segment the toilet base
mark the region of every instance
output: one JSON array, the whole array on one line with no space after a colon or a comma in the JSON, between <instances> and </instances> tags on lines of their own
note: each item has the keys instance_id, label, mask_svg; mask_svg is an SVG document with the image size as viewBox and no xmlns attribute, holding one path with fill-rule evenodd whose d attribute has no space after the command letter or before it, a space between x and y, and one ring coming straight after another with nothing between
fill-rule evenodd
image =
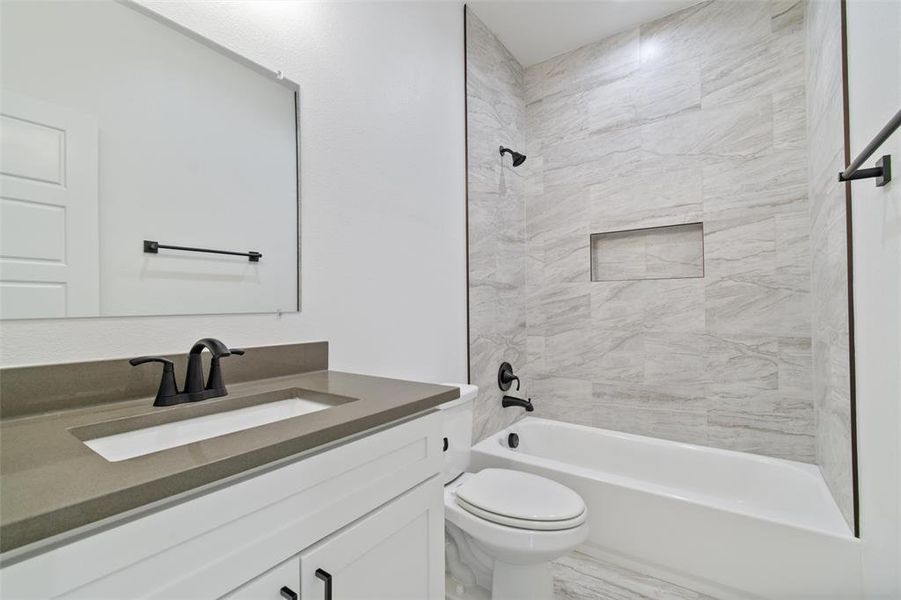
<instances>
[{"instance_id":1,"label":"toilet base","mask_svg":"<svg viewBox=\"0 0 901 600\"><path fill-rule=\"evenodd\" d=\"M493 568L491 596L492 600L553 600L553 581L550 569L549 563L543 563L528 565L514 565L501 562L496 560Z\"/></svg>"}]
</instances>

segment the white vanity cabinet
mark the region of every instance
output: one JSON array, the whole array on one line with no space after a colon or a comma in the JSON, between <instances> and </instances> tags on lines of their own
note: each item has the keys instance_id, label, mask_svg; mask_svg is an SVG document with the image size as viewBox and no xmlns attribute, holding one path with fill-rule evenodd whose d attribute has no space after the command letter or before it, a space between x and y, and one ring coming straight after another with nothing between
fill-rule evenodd
<instances>
[{"instance_id":1,"label":"white vanity cabinet","mask_svg":"<svg viewBox=\"0 0 901 600\"><path fill-rule=\"evenodd\" d=\"M433 413L348 441L233 482L161 510L129 520L0 569L0 589L4 598L172 598L289 599L292 592L304 600L328 600L324 573L331 577L332 600L444 599L443 487L441 478L442 444L439 416Z\"/></svg>"},{"instance_id":2,"label":"white vanity cabinet","mask_svg":"<svg viewBox=\"0 0 901 600\"><path fill-rule=\"evenodd\" d=\"M443 487L439 479L433 478L414 489L259 576L226 595L223 600L414 600L443 598L444 555L433 550L443 545L444 525Z\"/></svg>"}]
</instances>

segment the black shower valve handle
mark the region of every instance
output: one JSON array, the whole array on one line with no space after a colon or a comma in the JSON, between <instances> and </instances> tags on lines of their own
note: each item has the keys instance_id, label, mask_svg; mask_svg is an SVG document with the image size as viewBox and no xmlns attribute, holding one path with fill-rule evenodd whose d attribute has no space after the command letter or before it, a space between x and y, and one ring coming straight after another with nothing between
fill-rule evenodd
<instances>
[{"instance_id":1,"label":"black shower valve handle","mask_svg":"<svg viewBox=\"0 0 901 600\"><path fill-rule=\"evenodd\" d=\"M516 391L520 390L520 378L514 374L512 366L509 362L503 362L500 366L498 372L498 386L501 391L508 391L515 380L516 383Z\"/></svg>"}]
</instances>

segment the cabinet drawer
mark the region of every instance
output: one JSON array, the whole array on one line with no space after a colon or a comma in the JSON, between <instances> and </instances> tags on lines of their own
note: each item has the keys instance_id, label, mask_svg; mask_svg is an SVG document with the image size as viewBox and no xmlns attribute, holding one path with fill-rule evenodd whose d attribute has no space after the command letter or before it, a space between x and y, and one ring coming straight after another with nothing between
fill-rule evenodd
<instances>
[{"instance_id":1,"label":"cabinet drawer","mask_svg":"<svg viewBox=\"0 0 901 600\"><path fill-rule=\"evenodd\" d=\"M222 600L299 600L300 582L300 561L299 556L295 556L248 582L224 596Z\"/></svg>"}]
</instances>

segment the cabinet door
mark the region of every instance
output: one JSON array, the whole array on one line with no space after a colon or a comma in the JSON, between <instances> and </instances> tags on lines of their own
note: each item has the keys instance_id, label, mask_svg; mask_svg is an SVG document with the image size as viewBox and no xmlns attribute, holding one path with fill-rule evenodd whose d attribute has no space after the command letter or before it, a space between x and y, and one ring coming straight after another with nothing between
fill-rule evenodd
<instances>
[{"instance_id":1,"label":"cabinet door","mask_svg":"<svg viewBox=\"0 0 901 600\"><path fill-rule=\"evenodd\" d=\"M229 593L223 596L223 600L298 600L300 587L300 567L299 556L295 556L258 576Z\"/></svg>"},{"instance_id":2,"label":"cabinet door","mask_svg":"<svg viewBox=\"0 0 901 600\"><path fill-rule=\"evenodd\" d=\"M443 490L440 479L435 477L417 487L301 553L301 595L304 600L444 600L444 535Z\"/></svg>"}]
</instances>

